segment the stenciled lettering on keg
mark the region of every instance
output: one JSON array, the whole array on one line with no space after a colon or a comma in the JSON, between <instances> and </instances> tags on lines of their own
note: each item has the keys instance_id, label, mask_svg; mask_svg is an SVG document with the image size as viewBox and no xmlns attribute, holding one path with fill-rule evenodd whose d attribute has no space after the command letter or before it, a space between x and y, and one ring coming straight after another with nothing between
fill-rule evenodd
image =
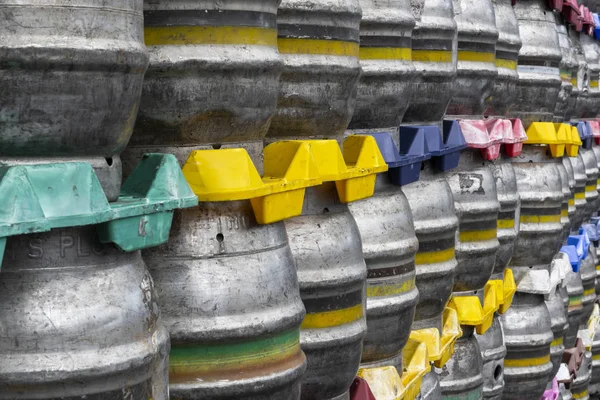
<instances>
[{"instance_id":1,"label":"stenciled lettering on keg","mask_svg":"<svg viewBox=\"0 0 600 400\"><path fill-rule=\"evenodd\" d=\"M582 49L588 68L588 77L587 86L580 96L581 101L577 103L580 108L579 112L579 117L584 118L597 118L600 106L600 89L598 84L600 73L600 50L596 39L581 32L579 36Z\"/></svg>"},{"instance_id":2,"label":"stenciled lettering on keg","mask_svg":"<svg viewBox=\"0 0 600 400\"><path fill-rule=\"evenodd\" d=\"M110 201L117 200L121 184L121 164L119 156L129 141L138 110L143 78L148 64L148 54L144 46L142 0L115 1L87 0L28 0L15 2L3 2L0 6L1 15L0 34L2 38L0 62L0 113L2 121L0 128L0 164L27 163L48 163L64 161L79 161L90 162L98 174L102 186Z\"/></svg>"},{"instance_id":3,"label":"stenciled lettering on keg","mask_svg":"<svg viewBox=\"0 0 600 400\"><path fill-rule=\"evenodd\" d=\"M278 47L284 62L276 113L273 119L267 136L270 141L286 137L301 138L341 138L353 115L360 72L359 53L361 9L358 0L282 0L277 13Z\"/></svg>"},{"instance_id":4,"label":"stenciled lettering on keg","mask_svg":"<svg viewBox=\"0 0 600 400\"><path fill-rule=\"evenodd\" d=\"M519 234L510 266L526 268L530 266L544 266L549 265L560 248L563 241L563 226L561 222L561 209L563 201L562 185L557 164L561 160L550 158L547 154L549 146L533 146L525 145L522 154L513 160L513 167L515 171L521 203Z\"/></svg>"},{"instance_id":5,"label":"stenciled lettering on keg","mask_svg":"<svg viewBox=\"0 0 600 400\"><path fill-rule=\"evenodd\" d=\"M168 332L162 323L153 282L139 251L124 253L112 245L99 244L94 226L54 229L49 232L8 237L0 277L0 316L3 326L0 342L0 399L65 399L124 400L168 399L167 386L163 385L167 380L166 362L169 348Z\"/></svg>"},{"instance_id":6,"label":"stenciled lettering on keg","mask_svg":"<svg viewBox=\"0 0 600 400\"><path fill-rule=\"evenodd\" d=\"M413 87L409 104L404 116L404 123L431 123L440 122L443 118L451 98L456 74L457 56L456 41L457 29L455 20L452 0L411 0L411 7L416 23L415 27L412 33L412 59L417 75L413 82Z\"/></svg>"},{"instance_id":7,"label":"stenciled lettering on keg","mask_svg":"<svg viewBox=\"0 0 600 400\"><path fill-rule=\"evenodd\" d=\"M455 343L454 354L446 364L440 369L435 368L440 380L440 384L442 391L442 398L445 400L479 400L483 398L483 386L484 382L483 371L483 359L482 359L479 345L473 333L475 328L467 326L462 326L463 334Z\"/></svg>"},{"instance_id":8,"label":"stenciled lettering on keg","mask_svg":"<svg viewBox=\"0 0 600 400\"><path fill-rule=\"evenodd\" d=\"M300 326L305 313L301 300L294 262L282 222L265 225L256 224L249 200L217 203L212 202L202 203L197 207L175 211L170 240L167 244L144 251L144 256L156 284L160 307L171 338L169 377L170 398L178 400L215 398L224 399L257 398L266 399L300 399L300 381L307 363L300 346Z\"/></svg>"},{"instance_id":9,"label":"stenciled lettering on keg","mask_svg":"<svg viewBox=\"0 0 600 400\"><path fill-rule=\"evenodd\" d=\"M483 399L488 399L501 400L504 388L504 358L506 354L506 347L504 343L504 335L502 326L499 316L495 315L490 328L482 335L475 335L479 345L483 361Z\"/></svg>"},{"instance_id":10,"label":"stenciled lettering on keg","mask_svg":"<svg viewBox=\"0 0 600 400\"><path fill-rule=\"evenodd\" d=\"M587 176L585 172L585 165L581 157L577 156L578 157L563 157L563 164L567 169L567 171L572 170L575 183L574 194L574 202L576 210L575 213L575 218L572 225L573 230L577 231L581 225L589 217L586 217L588 209L587 206L585 191L587 184Z\"/></svg>"},{"instance_id":11,"label":"stenciled lettering on keg","mask_svg":"<svg viewBox=\"0 0 600 400\"><path fill-rule=\"evenodd\" d=\"M599 196L597 188L599 174L598 163L594 151L591 149L580 148L578 158L582 159L584 165L586 178L585 192L586 208L585 220L589 219L591 216L596 214L598 210L598 204Z\"/></svg>"},{"instance_id":12,"label":"stenciled lettering on keg","mask_svg":"<svg viewBox=\"0 0 600 400\"><path fill-rule=\"evenodd\" d=\"M419 181L410 184L403 187L403 191L408 200L412 214L417 238L419 242L419 248L415 258L416 284L419 291L419 299L416 309L413 325L413 329L435 328L442 329L442 314L453 290L454 275L457 264L455 256L455 238L458 225L458 220L455 213L452 193L442 174L433 172L433 165L429 162L425 162Z\"/></svg>"},{"instance_id":13,"label":"stenciled lettering on keg","mask_svg":"<svg viewBox=\"0 0 600 400\"><path fill-rule=\"evenodd\" d=\"M576 97L572 96L573 87L572 74L576 67L576 61L573 55L570 40L567 33L567 28L560 14L556 13L554 15L556 32L557 31L562 58L559 65L561 82L561 86L555 108L553 121L558 122L569 121L571 113L569 115L569 119L565 118L568 110L574 108L576 104Z\"/></svg>"},{"instance_id":14,"label":"stenciled lettering on keg","mask_svg":"<svg viewBox=\"0 0 600 400\"><path fill-rule=\"evenodd\" d=\"M411 36L415 23L410 6L410 0L359 0L362 11L362 18L360 24L360 44L359 55L362 72L358 85L356 104L349 129L365 129L397 127L401 122L410 100L416 73L411 58Z\"/></svg>"},{"instance_id":15,"label":"stenciled lettering on keg","mask_svg":"<svg viewBox=\"0 0 600 400\"><path fill-rule=\"evenodd\" d=\"M551 327L551 318L542 295L516 292L512 305L501 317L507 351L504 362L504 371L505 387L502 399L512 399L516 400L540 398L543 393L550 378L550 374L553 368L550 356L550 347L554 337Z\"/></svg>"},{"instance_id":16,"label":"stenciled lettering on keg","mask_svg":"<svg viewBox=\"0 0 600 400\"><path fill-rule=\"evenodd\" d=\"M360 233L355 221L346 204L340 203L334 182L328 182L319 186L307 188L304 201L302 215L286 220L285 224L297 270L301 297L307 311L301 329L301 346L307 358L307 370L302 382L302 398L345 399L359 367L363 348L362 343L367 331L366 314L366 294L368 290L373 295L382 295L391 287L386 285L370 285L366 290L367 268L363 257ZM402 288L402 280L409 278L409 274L390 284Z\"/></svg>"},{"instance_id":17,"label":"stenciled lettering on keg","mask_svg":"<svg viewBox=\"0 0 600 400\"><path fill-rule=\"evenodd\" d=\"M496 255L500 246L497 236L498 214L500 209L495 180L491 168L484 163L479 149L462 151L458 168L446 173L446 178L452 192L454 200L454 205L459 222L456 245L456 258L458 262L455 274L454 287L453 291L458 292L483 289L492 274L495 265Z\"/></svg>"},{"instance_id":18,"label":"stenciled lettering on keg","mask_svg":"<svg viewBox=\"0 0 600 400\"><path fill-rule=\"evenodd\" d=\"M415 257L419 244L416 237L409 203L400 187L391 184L387 171L376 176L375 196L348 204L360 233L362 244L362 250L367 267L366 308L367 334L363 343L361 366L367 368L374 366L401 366L402 351L409 337L419 295L415 282ZM399 368L400 375L403 368Z\"/></svg>"},{"instance_id":19,"label":"stenciled lettering on keg","mask_svg":"<svg viewBox=\"0 0 600 400\"><path fill-rule=\"evenodd\" d=\"M139 114L131 143L126 152L125 168L128 172L145 152L167 151L176 155L180 163L184 163L191 150L202 148L246 147L256 166L260 164L263 140L275 111L283 62L277 50L277 14L278 0L218 1L144 0L145 41L150 53L150 65L145 77Z\"/></svg>"},{"instance_id":20,"label":"stenciled lettering on keg","mask_svg":"<svg viewBox=\"0 0 600 400\"><path fill-rule=\"evenodd\" d=\"M576 272L570 272L565 279L568 296L568 313L567 311L568 327L565 337L564 344L566 349L573 348L576 344L578 330L583 320L582 316L583 310L582 300L584 291L580 271Z\"/></svg>"},{"instance_id":21,"label":"stenciled lettering on keg","mask_svg":"<svg viewBox=\"0 0 600 400\"><path fill-rule=\"evenodd\" d=\"M558 289L545 301L551 320L551 327L553 334L553 340L550 346L550 356L553 367L549 377L554 377L558 371L562 360L565 348L564 343L564 338L568 328L567 311L560 291Z\"/></svg>"},{"instance_id":22,"label":"stenciled lettering on keg","mask_svg":"<svg viewBox=\"0 0 600 400\"><path fill-rule=\"evenodd\" d=\"M520 118L526 129L532 122L541 121L552 121L561 85L559 65L562 57L553 14L548 8L546 0L524 0L516 3L514 9L519 25L519 32L523 44L519 52L517 71L519 75L516 92L516 99L509 111L509 115L515 118Z\"/></svg>"},{"instance_id":23,"label":"stenciled lettering on keg","mask_svg":"<svg viewBox=\"0 0 600 400\"><path fill-rule=\"evenodd\" d=\"M495 15L492 0L455 0L454 5L454 12L457 25L458 46L457 51L457 75L453 89L453 95L447 110L447 115L458 116L481 116L489 104L494 90L494 82L498 75L496 64L496 45L499 35L495 22Z\"/></svg>"},{"instance_id":24,"label":"stenciled lettering on keg","mask_svg":"<svg viewBox=\"0 0 600 400\"><path fill-rule=\"evenodd\" d=\"M496 27L499 33L498 40L496 44L496 54L495 63L498 71L498 75L494 82L494 86L490 103L484 113L484 115L504 117L516 98L516 84L518 80L517 66L518 54L522 44L520 39L517 19L513 9L511 0L492 0L494 10Z\"/></svg>"}]
</instances>

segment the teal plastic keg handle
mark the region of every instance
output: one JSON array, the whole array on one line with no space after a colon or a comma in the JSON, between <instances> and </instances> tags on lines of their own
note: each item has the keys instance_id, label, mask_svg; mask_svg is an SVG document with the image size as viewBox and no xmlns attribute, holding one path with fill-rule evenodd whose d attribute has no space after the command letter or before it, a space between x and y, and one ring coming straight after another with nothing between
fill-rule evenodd
<instances>
[{"instance_id":1,"label":"teal plastic keg handle","mask_svg":"<svg viewBox=\"0 0 600 400\"><path fill-rule=\"evenodd\" d=\"M169 154L146 154L124 184L117 202L109 203L91 166L86 163L59 163L18 166L0 166L0 262L3 257L7 237L47 231L58 228L89 225L96 225L99 238L102 243L113 243L126 252L160 245L168 240L174 209L191 207L198 204L197 198L190 188L175 157Z\"/></svg>"}]
</instances>

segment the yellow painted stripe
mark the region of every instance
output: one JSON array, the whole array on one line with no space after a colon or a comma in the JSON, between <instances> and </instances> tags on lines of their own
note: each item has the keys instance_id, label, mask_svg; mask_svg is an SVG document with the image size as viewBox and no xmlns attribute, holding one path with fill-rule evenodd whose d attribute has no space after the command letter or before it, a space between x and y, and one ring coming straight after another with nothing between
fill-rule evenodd
<instances>
[{"instance_id":1,"label":"yellow painted stripe","mask_svg":"<svg viewBox=\"0 0 600 400\"><path fill-rule=\"evenodd\" d=\"M452 62L452 52L444 50L416 50L412 49L412 60L420 62L429 62L448 63Z\"/></svg>"},{"instance_id":2,"label":"yellow painted stripe","mask_svg":"<svg viewBox=\"0 0 600 400\"><path fill-rule=\"evenodd\" d=\"M593 88L598 88L599 86L599 81L597 80L591 80L590 83L590 87Z\"/></svg>"},{"instance_id":3,"label":"yellow painted stripe","mask_svg":"<svg viewBox=\"0 0 600 400\"><path fill-rule=\"evenodd\" d=\"M495 53L489 53L470 51L458 51L458 61L480 62L484 62L495 63Z\"/></svg>"},{"instance_id":4,"label":"yellow painted stripe","mask_svg":"<svg viewBox=\"0 0 600 400\"><path fill-rule=\"evenodd\" d=\"M377 297L381 297L394 295L406 292L415 289L415 283L414 279L412 279L398 284L392 285L384 285L368 286L366 292L368 298Z\"/></svg>"},{"instance_id":5,"label":"yellow painted stripe","mask_svg":"<svg viewBox=\"0 0 600 400\"><path fill-rule=\"evenodd\" d=\"M554 339L551 344L551 347L554 347L559 346L563 344L563 337L559 337L561 338Z\"/></svg>"},{"instance_id":6,"label":"yellow painted stripe","mask_svg":"<svg viewBox=\"0 0 600 400\"><path fill-rule=\"evenodd\" d=\"M584 398L588 396L588 390L585 390L579 393L572 393L572 398L577 399L579 399Z\"/></svg>"},{"instance_id":7,"label":"yellow painted stripe","mask_svg":"<svg viewBox=\"0 0 600 400\"><path fill-rule=\"evenodd\" d=\"M363 317L363 308L362 303L353 307L337 310L329 311L318 313L306 314L301 326L302 329L318 329L339 326L358 320Z\"/></svg>"},{"instance_id":8,"label":"yellow painted stripe","mask_svg":"<svg viewBox=\"0 0 600 400\"><path fill-rule=\"evenodd\" d=\"M545 364L550 362L550 355L539 357L538 358L518 359L506 359L505 357L504 364L505 367L527 367L541 365Z\"/></svg>"},{"instance_id":9,"label":"yellow painted stripe","mask_svg":"<svg viewBox=\"0 0 600 400\"><path fill-rule=\"evenodd\" d=\"M596 268L597 271L600 271L600 265L597 265Z\"/></svg>"},{"instance_id":10,"label":"yellow painted stripe","mask_svg":"<svg viewBox=\"0 0 600 400\"><path fill-rule=\"evenodd\" d=\"M342 56L359 57L359 47L358 43L343 41L332 40L310 39L280 38L278 41L279 52L285 54L306 54L321 55Z\"/></svg>"},{"instance_id":11,"label":"yellow painted stripe","mask_svg":"<svg viewBox=\"0 0 600 400\"><path fill-rule=\"evenodd\" d=\"M169 27L148 27L144 30L146 46L163 45L182 45L205 44L232 45L259 45L277 47L277 30L254 27L220 26L173 26Z\"/></svg>"},{"instance_id":12,"label":"yellow painted stripe","mask_svg":"<svg viewBox=\"0 0 600 400\"><path fill-rule=\"evenodd\" d=\"M439 263L449 261L455 257L455 248L445 250L433 252L418 252L415 257L415 264L418 265Z\"/></svg>"},{"instance_id":13,"label":"yellow painted stripe","mask_svg":"<svg viewBox=\"0 0 600 400\"><path fill-rule=\"evenodd\" d=\"M595 295L595 288L589 288L591 289L584 290L584 291L583 295L586 296Z\"/></svg>"},{"instance_id":14,"label":"yellow painted stripe","mask_svg":"<svg viewBox=\"0 0 600 400\"><path fill-rule=\"evenodd\" d=\"M577 78L571 78L571 82L573 86L577 86Z\"/></svg>"},{"instance_id":15,"label":"yellow painted stripe","mask_svg":"<svg viewBox=\"0 0 600 400\"><path fill-rule=\"evenodd\" d=\"M597 181L597 185L600 185L600 177Z\"/></svg>"},{"instance_id":16,"label":"yellow painted stripe","mask_svg":"<svg viewBox=\"0 0 600 400\"><path fill-rule=\"evenodd\" d=\"M560 213L559 215L538 215L540 216L532 215L521 215L520 218L520 222L523 223L555 223L560 222L561 217Z\"/></svg>"},{"instance_id":17,"label":"yellow painted stripe","mask_svg":"<svg viewBox=\"0 0 600 400\"><path fill-rule=\"evenodd\" d=\"M585 187L585 191L588 192L593 192L597 191L597 185L589 185Z\"/></svg>"},{"instance_id":18,"label":"yellow painted stripe","mask_svg":"<svg viewBox=\"0 0 600 400\"><path fill-rule=\"evenodd\" d=\"M561 210L561 217L568 217L568 210Z\"/></svg>"},{"instance_id":19,"label":"yellow painted stripe","mask_svg":"<svg viewBox=\"0 0 600 400\"><path fill-rule=\"evenodd\" d=\"M514 228L515 224L514 218L509 220L498 220L497 224L497 228L500 229L510 229Z\"/></svg>"},{"instance_id":20,"label":"yellow painted stripe","mask_svg":"<svg viewBox=\"0 0 600 400\"><path fill-rule=\"evenodd\" d=\"M517 61L515 60L499 59L497 58L495 63L497 68L504 68L514 70L518 69L517 68Z\"/></svg>"},{"instance_id":21,"label":"yellow painted stripe","mask_svg":"<svg viewBox=\"0 0 600 400\"><path fill-rule=\"evenodd\" d=\"M459 236L460 242L469 242L484 241L493 239L497 237L497 229L492 229L490 230L476 231L472 231L460 232Z\"/></svg>"},{"instance_id":22,"label":"yellow painted stripe","mask_svg":"<svg viewBox=\"0 0 600 400\"><path fill-rule=\"evenodd\" d=\"M594 354L592 357L593 360L600 360L600 354Z\"/></svg>"},{"instance_id":23,"label":"yellow painted stripe","mask_svg":"<svg viewBox=\"0 0 600 400\"><path fill-rule=\"evenodd\" d=\"M570 206L574 206L575 204L575 203L574 199L570 199L568 202L569 207Z\"/></svg>"},{"instance_id":24,"label":"yellow painted stripe","mask_svg":"<svg viewBox=\"0 0 600 400\"><path fill-rule=\"evenodd\" d=\"M585 193L575 193L575 199L584 200L585 198Z\"/></svg>"},{"instance_id":25,"label":"yellow painted stripe","mask_svg":"<svg viewBox=\"0 0 600 400\"><path fill-rule=\"evenodd\" d=\"M412 59L411 52L411 48L391 48L384 47L380 48L368 47L360 47L359 54L359 58L362 60L373 60L377 59L392 60L407 60L407 61Z\"/></svg>"}]
</instances>

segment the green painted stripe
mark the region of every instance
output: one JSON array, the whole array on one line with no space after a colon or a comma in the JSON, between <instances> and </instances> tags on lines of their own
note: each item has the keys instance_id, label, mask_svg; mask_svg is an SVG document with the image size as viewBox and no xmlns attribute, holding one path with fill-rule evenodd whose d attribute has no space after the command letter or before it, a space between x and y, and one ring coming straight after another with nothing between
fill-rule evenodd
<instances>
[{"instance_id":1,"label":"green painted stripe","mask_svg":"<svg viewBox=\"0 0 600 400\"><path fill-rule=\"evenodd\" d=\"M295 352L299 346L300 332L298 328L275 336L242 342L225 344L195 345L184 345L173 343L170 354L170 363L171 373L183 372L187 372L191 369L218 368L232 365L239 366L258 363L263 364L285 358L291 353Z\"/></svg>"}]
</instances>

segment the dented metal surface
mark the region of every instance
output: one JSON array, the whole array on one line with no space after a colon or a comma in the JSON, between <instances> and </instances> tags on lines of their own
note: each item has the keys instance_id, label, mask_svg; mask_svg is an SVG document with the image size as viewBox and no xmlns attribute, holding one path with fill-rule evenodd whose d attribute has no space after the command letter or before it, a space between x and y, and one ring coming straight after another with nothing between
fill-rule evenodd
<instances>
[{"instance_id":1,"label":"dented metal surface","mask_svg":"<svg viewBox=\"0 0 600 400\"><path fill-rule=\"evenodd\" d=\"M360 73L359 52L361 9L358 0L282 0L277 13L278 45L284 64L280 82L277 109L271 123L267 136L269 141L285 138L341 138L353 115Z\"/></svg>"},{"instance_id":2,"label":"dented metal surface","mask_svg":"<svg viewBox=\"0 0 600 400\"><path fill-rule=\"evenodd\" d=\"M168 333L161 320L156 289L139 252L124 253L112 246L99 244L94 226L56 229L46 233L9 237L0 275L0 316L5 334L0 339L0 399L69 399L90 398L96 400L125 400L168 399L166 362L169 349Z\"/></svg>"},{"instance_id":3,"label":"dented metal surface","mask_svg":"<svg viewBox=\"0 0 600 400\"><path fill-rule=\"evenodd\" d=\"M171 399L196 399L213 398L228 399L251 398L276 399L300 399L300 380L306 367L306 359L300 347L300 328L305 312L300 296L294 261L283 223L257 225L249 200L223 203L202 203L197 207L175 211L170 241L165 245L144 251L144 257L155 281L161 310L171 338L169 386Z\"/></svg>"},{"instance_id":4,"label":"dented metal surface","mask_svg":"<svg viewBox=\"0 0 600 400\"><path fill-rule=\"evenodd\" d=\"M376 281L367 281L368 273L363 254L359 229L347 205L340 203L334 181L322 185L307 189L302 215L285 221L285 225L297 270L301 296L307 313L301 328L301 344L307 358L307 369L302 382L302 399L311 399L318 395L324 399L347 398L349 388L357 373L363 352L363 340L367 331L367 289L376 286ZM391 341L386 345L368 347L372 357L394 358L393 364L401 370L402 358L397 353L397 346ZM410 278L410 272L397 278L399 281ZM382 339L376 331L370 339ZM381 307L380 311L388 311L390 307ZM405 260L410 268L410 255Z\"/></svg>"},{"instance_id":5,"label":"dented metal surface","mask_svg":"<svg viewBox=\"0 0 600 400\"><path fill-rule=\"evenodd\" d=\"M419 295L415 282L415 254L419 245L415 232L409 204L401 188L392 184L387 173L377 175L374 196L348 205L358 227L362 242L362 251L367 267L366 311L367 327L367 334L363 342L362 367L396 365L409 336Z\"/></svg>"},{"instance_id":6,"label":"dented metal surface","mask_svg":"<svg viewBox=\"0 0 600 400\"><path fill-rule=\"evenodd\" d=\"M455 214L452 193L445 179L443 174L434 172L432 163L426 163L418 181L402 188L408 200L413 218L416 233L419 243L419 250L415 258L416 280L416 285L419 291L419 301L416 307L413 329L434 328L442 329L442 313L450 297L453 287L454 275L457 264L455 253L456 232L458 227L458 220Z\"/></svg>"},{"instance_id":7,"label":"dented metal surface","mask_svg":"<svg viewBox=\"0 0 600 400\"><path fill-rule=\"evenodd\" d=\"M0 35L3 39L0 45L0 80L2 88L0 92L0 163L15 164L36 156L38 164L65 161L92 161L99 174L103 188L111 201L115 201L119 194L121 181L119 156L129 141L138 110L143 79L148 63L148 53L144 46L142 0L113 1L83 0L42 0L36 1L3 2L0 6Z\"/></svg>"}]
</instances>

